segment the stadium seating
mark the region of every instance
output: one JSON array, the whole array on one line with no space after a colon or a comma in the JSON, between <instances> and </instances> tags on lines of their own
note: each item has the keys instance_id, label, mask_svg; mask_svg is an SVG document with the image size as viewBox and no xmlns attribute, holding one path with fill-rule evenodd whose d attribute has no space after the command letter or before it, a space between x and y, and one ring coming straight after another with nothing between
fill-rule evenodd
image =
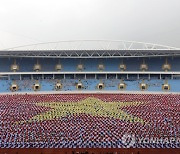
<instances>
[{"instance_id":1,"label":"stadium seating","mask_svg":"<svg viewBox=\"0 0 180 154\"><path fill-rule=\"evenodd\" d=\"M176 95L168 94L164 95L156 94L70 94L72 95L66 94L62 95L58 94L31 95L25 94L27 95L0 95L0 148L48 148L97 148L114 148L127 147L122 140L122 136L127 133L139 137L173 137L176 139L179 137L180 123L179 115L180 111L180 95ZM159 142L157 144L153 143L141 143L137 142L131 145L132 147L141 148L180 148L180 143L174 142L168 144Z\"/></svg>"},{"instance_id":2,"label":"stadium seating","mask_svg":"<svg viewBox=\"0 0 180 154\"><path fill-rule=\"evenodd\" d=\"M77 90L76 86L79 81L81 81L81 82L83 86L82 91L91 91L98 90L97 85L98 83L102 82L104 83L104 87L103 90L106 91L115 91L119 90L118 86L121 81L118 79L107 79L109 80L103 79L100 80L96 79L81 79L83 80L73 79L63 79L61 80L62 86L62 91L70 91ZM154 79L150 80L143 80L145 82L148 86L147 90L145 91L154 92L162 92L162 85L164 84L164 80L157 80ZM19 87L18 92L30 92L34 91L33 89L33 85L36 81L37 80L16 80L16 83ZM55 86L57 81L52 79L47 79L41 80L43 79L37 81L40 84L40 91L55 91ZM124 80L124 81L126 85L126 89L123 90L130 91L141 91L141 90L139 86L142 81L142 80L128 80ZM15 81L11 80L1 80L0 85L0 92L11 92L10 88L11 84ZM180 90L180 85L179 87L180 81L175 79L173 80L168 80L168 84L170 85L170 89L169 92L179 92Z\"/></svg>"},{"instance_id":3,"label":"stadium seating","mask_svg":"<svg viewBox=\"0 0 180 154\"><path fill-rule=\"evenodd\" d=\"M116 58L110 59L112 58L104 59L90 59L92 58L86 59L77 59L73 58L69 59L60 59L44 58L40 58L39 57L38 62L42 66L42 70L40 71L50 72L55 71L55 68L56 64L60 62L62 65L62 71L68 72L73 71L77 71L77 65L81 63L82 65L83 63L84 69L81 71L89 71L87 72L99 71L98 69L98 65L102 63L105 67L106 68L102 71L110 71L108 72L116 71L120 71L119 66L120 62L121 64L122 59ZM143 60L144 59L149 68L148 67L148 71L163 71L162 66L165 62L165 58L138 58L140 59L134 58L125 58L124 57L123 62L127 66L127 70L125 71L140 71L140 65L142 64ZM18 58L17 57L16 62L19 66L19 72L29 72L33 71L33 67L36 62L37 64L37 59L29 58ZM10 68L13 63L14 63L14 59L10 58L0 58L0 72L4 72L11 71ZM173 58L168 58L168 63L170 63L172 67L171 71L180 71L179 64L180 66L180 60L177 56Z\"/></svg>"}]
</instances>

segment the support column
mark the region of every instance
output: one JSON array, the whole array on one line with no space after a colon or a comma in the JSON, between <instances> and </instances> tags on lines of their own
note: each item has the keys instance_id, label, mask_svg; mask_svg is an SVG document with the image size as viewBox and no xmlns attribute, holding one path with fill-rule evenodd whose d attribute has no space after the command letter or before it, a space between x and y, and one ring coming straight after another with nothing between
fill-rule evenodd
<instances>
[{"instance_id":1,"label":"support column","mask_svg":"<svg viewBox=\"0 0 180 154\"><path fill-rule=\"evenodd\" d=\"M86 73L85 75L85 80L86 78Z\"/></svg>"},{"instance_id":2,"label":"support column","mask_svg":"<svg viewBox=\"0 0 180 154\"><path fill-rule=\"evenodd\" d=\"M171 79L173 79L173 73L171 76Z\"/></svg>"}]
</instances>

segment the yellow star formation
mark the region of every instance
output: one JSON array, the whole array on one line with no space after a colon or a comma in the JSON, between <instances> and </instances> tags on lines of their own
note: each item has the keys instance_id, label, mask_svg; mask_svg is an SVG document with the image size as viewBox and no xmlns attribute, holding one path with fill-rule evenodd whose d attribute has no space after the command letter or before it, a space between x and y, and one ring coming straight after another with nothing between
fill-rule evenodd
<instances>
[{"instance_id":1,"label":"yellow star formation","mask_svg":"<svg viewBox=\"0 0 180 154\"><path fill-rule=\"evenodd\" d=\"M144 120L140 118L127 113L121 109L122 107L133 106L138 106L143 104L145 103L139 102L104 102L101 100L97 98L90 97L83 100L76 102L50 102L38 103L35 105L39 106L52 108L49 111L45 112L44 112L33 117L27 121L21 121L22 123L26 122L30 123L34 121L41 122L39 121L51 120L69 116L76 114L82 114L80 113L88 114L94 116L98 116L112 118L119 119L128 122L134 123L138 122L142 124L148 124Z\"/></svg>"}]
</instances>

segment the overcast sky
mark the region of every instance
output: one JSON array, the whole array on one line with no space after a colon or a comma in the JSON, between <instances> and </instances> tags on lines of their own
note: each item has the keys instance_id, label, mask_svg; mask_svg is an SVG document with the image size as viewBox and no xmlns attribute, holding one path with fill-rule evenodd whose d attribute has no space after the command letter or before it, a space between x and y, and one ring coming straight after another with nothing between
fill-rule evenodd
<instances>
[{"instance_id":1,"label":"overcast sky","mask_svg":"<svg viewBox=\"0 0 180 154\"><path fill-rule=\"evenodd\" d=\"M109 40L122 40L137 41L161 44L177 47L180 47L180 0L0 0L0 49L29 44L66 40L84 40L82 39L90 40L102 39Z\"/></svg>"}]
</instances>

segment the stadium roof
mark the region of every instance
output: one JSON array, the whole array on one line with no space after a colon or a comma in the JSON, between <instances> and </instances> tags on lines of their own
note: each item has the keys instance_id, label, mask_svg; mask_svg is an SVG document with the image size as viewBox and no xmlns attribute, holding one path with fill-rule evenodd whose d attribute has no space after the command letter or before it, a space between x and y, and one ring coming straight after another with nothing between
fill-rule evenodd
<instances>
[{"instance_id":1,"label":"stadium roof","mask_svg":"<svg viewBox=\"0 0 180 154\"><path fill-rule=\"evenodd\" d=\"M17 57L44 57L48 58L52 57L57 58L61 57L66 58L97 58L118 57L143 57L164 56L175 56L180 55L180 48L177 48L168 46L149 43L131 41L113 40L114 41L106 40L77 40L73 41L67 41L51 42L35 44L28 45L15 47L6 49L0 51L0 56Z\"/></svg>"}]
</instances>

